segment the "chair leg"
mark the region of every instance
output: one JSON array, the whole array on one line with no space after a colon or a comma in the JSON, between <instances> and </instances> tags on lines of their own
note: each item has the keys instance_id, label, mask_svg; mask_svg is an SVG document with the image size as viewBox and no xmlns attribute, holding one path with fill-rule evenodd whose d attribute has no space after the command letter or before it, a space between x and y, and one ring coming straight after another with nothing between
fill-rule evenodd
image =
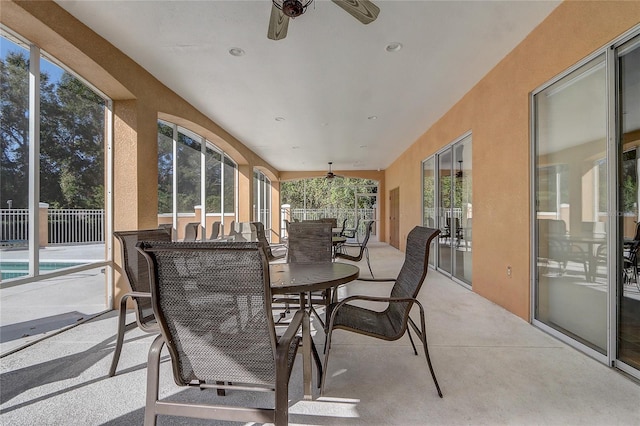
<instances>
[{"instance_id":1,"label":"chair leg","mask_svg":"<svg viewBox=\"0 0 640 426\"><path fill-rule=\"evenodd\" d=\"M288 381L288 377L277 377L277 384L275 390L275 401L274 426L284 426L288 425ZM282 376L282 373L278 372L277 371L276 375Z\"/></svg>"},{"instance_id":2,"label":"chair leg","mask_svg":"<svg viewBox=\"0 0 640 426\"><path fill-rule=\"evenodd\" d=\"M118 323L118 327L116 343L113 358L109 372L109 377L113 377L115 375L120 355L122 349L125 331L126 311L126 306L128 295L124 295L120 302Z\"/></svg>"},{"instance_id":3,"label":"chair leg","mask_svg":"<svg viewBox=\"0 0 640 426\"><path fill-rule=\"evenodd\" d=\"M325 342L325 357L322 375L321 376L320 391L320 395L323 396L324 394L324 388L326 380L326 376L328 369L328 362L331 343L332 328L330 326ZM329 324L332 325L334 324Z\"/></svg>"},{"instance_id":4,"label":"chair leg","mask_svg":"<svg viewBox=\"0 0 640 426\"><path fill-rule=\"evenodd\" d=\"M417 357L418 353L412 337L411 334L409 327L407 327L407 333L414 351L414 353Z\"/></svg>"},{"instance_id":5,"label":"chair leg","mask_svg":"<svg viewBox=\"0 0 640 426\"><path fill-rule=\"evenodd\" d=\"M430 358L428 350L426 332L426 328L424 314L422 307L420 305L421 335L422 333L421 340L422 340L426 358L430 372L437 390L439 397L442 398L443 396L435 375Z\"/></svg>"},{"instance_id":6,"label":"chair leg","mask_svg":"<svg viewBox=\"0 0 640 426\"><path fill-rule=\"evenodd\" d=\"M162 349L165 343L163 338L160 334L154 341L149 351L147 367L147 379L146 402L144 417L144 426L155 426L157 418L156 409L156 402L158 401L159 391L159 379L160 357Z\"/></svg>"},{"instance_id":7,"label":"chair leg","mask_svg":"<svg viewBox=\"0 0 640 426\"><path fill-rule=\"evenodd\" d=\"M370 263L369 252L367 247L364 248L367 263L371 274L372 278L375 278L373 273L372 270Z\"/></svg>"},{"instance_id":8,"label":"chair leg","mask_svg":"<svg viewBox=\"0 0 640 426\"><path fill-rule=\"evenodd\" d=\"M321 361L316 347L313 341L311 343L312 354L317 367L317 374L318 380L317 387L320 388L320 377L321 379L323 373L323 369Z\"/></svg>"}]
</instances>

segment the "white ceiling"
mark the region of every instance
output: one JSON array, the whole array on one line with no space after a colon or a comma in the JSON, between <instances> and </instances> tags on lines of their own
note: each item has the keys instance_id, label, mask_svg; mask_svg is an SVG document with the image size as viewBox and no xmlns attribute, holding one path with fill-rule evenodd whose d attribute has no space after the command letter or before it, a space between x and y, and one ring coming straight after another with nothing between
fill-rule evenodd
<instances>
[{"instance_id":1,"label":"white ceiling","mask_svg":"<svg viewBox=\"0 0 640 426\"><path fill-rule=\"evenodd\" d=\"M110 42L276 168L283 171L326 170L328 161L334 161L334 170L384 169L446 112L558 5L560 1L428 1L373 0L380 10L379 19L366 26L328 0L315 0L303 16L290 20L287 38L277 41L266 39L272 1L178 1L156 0L133 1L113 0L83 1L57 0L58 4ZM384 48L391 42L400 42L404 46L399 52L389 53ZM229 50L236 47L243 49L246 55L239 57L230 55Z\"/></svg>"}]
</instances>

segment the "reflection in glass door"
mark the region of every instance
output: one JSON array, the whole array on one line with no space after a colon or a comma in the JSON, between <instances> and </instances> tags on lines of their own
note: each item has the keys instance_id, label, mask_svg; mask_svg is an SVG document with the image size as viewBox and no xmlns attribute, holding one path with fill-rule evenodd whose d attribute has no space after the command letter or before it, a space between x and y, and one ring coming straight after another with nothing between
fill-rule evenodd
<instances>
[{"instance_id":1,"label":"reflection in glass door","mask_svg":"<svg viewBox=\"0 0 640 426\"><path fill-rule=\"evenodd\" d=\"M436 228L435 203L435 157L431 157L423 162L423 226L431 228ZM429 255L429 264L435 268L436 244L433 240Z\"/></svg>"},{"instance_id":2,"label":"reflection in glass door","mask_svg":"<svg viewBox=\"0 0 640 426\"><path fill-rule=\"evenodd\" d=\"M640 218L638 208L640 201L638 185L640 162L640 39L619 49L618 67L619 75L619 109L622 113L619 118L620 133L619 144L621 156L619 206L621 224L618 245L622 270L622 278L618 280L617 293L618 314L617 335L617 358L636 369L640 369L640 281L637 256L640 246L637 229Z\"/></svg>"},{"instance_id":3,"label":"reflection in glass door","mask_svg":"<svg viewBox=\"0 0 640 426\"><path fill-rule=\"evenodd\" d=\"M472 221L472 148L471 139L469 135L454 145L454 171L452 179L453 194L452 198L453 206L449 223L450 231L453 237L452 254L454 261L454 276L469 284L471 283Z\"/></svg>"},{"instance_id":4,"label":"reflection in glass door","mask_svg":"<svg viewBox=\"0 0 640 426\"><path fill-rule=\"evenodd\" d=\"M452 148L448 148L439 154L438 159L438 198L439 202L438 217L438 225L441 231L439 236L438 253L438 268L451 275L453 267L451 225L450 227L452 207Z\"/></svg>"},{"instance_id":5,"label":"reflection in glass door","mask_svg":"<svg viewBox=\"0 0 640 426\"><path fill-rule=\"evenodd\" d=\"M535 319L551 329L569 337L598 353L607 354L608 265L606 225L607 217L607 105L605 56L601 55L538 93L534 97L536 120L536 199L537 263L536 280Z\"/></svg>"}]
</instances>

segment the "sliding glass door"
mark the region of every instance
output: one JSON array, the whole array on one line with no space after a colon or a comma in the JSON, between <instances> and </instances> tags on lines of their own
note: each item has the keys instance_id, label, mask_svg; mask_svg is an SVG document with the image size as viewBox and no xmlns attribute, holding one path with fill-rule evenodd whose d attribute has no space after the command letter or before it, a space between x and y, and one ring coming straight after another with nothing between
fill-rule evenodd
<instances>
[{"instance_id":1,"label":"sliding glass door","mask_svg":"<svg viewBox=\"0 0 640 426\"><path fill-rule=\"evenodd\" d=\"M640 36L636 36L596 55L534 93L533 97L534 127L534 286L533 323L609 365L614 365L640 378L640 210Z\"/></svg>"},{"instance_id":2,"label":"sliding glass door","mask_svg":"<svg viewBox=\"0 0 640 426\"><path fill-rule=\"evenodd\" d=\"M619 192L621 229L617 244L622 268L622 277L617 284L617 357L620 361L636 369L640 369L640 278L638 273L637 258L640 242L637 241L640 216L638 208L640 201L638 182L640 166L640 39L622 46L618 51L617 67L619 75L618 89L619 97L619 130L618 146L621 159Z\"/></svg>"},{"instance_id":3,"label":"sliding glass door","mask_svg":"<svg viewBox=\"0 0 640 426\"><path fill-rule=\"evenodd\" d=\"M608 265L606 230L607 226L607 105L605 56L602 55L535 95L535 108L537 117L536 148L536 173L537 271L535 310L535 318L547 326L569 336L596 351L606 355L607 345Z\"/></svg>"},{"instance_id":4,"label":"sliding glass door","mask_svg":"<svg viewBox=\"0 0 640 426\"><path fill-rule=\"evenodd\" d=\"M439 228L441 232L430 256L430 264L446 274L456 278L466 285L471 285L472 274L472 152L471 135L466 135L423 162L423 226Z\"/></svg>"}]
</instances>

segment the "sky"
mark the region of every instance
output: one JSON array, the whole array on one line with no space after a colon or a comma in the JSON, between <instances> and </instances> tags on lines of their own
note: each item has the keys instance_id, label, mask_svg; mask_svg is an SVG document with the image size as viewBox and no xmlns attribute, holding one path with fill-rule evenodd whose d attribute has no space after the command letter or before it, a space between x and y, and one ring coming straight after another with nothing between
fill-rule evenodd
<instances>
[{"instance_id":1,"label":"sky","mask_svg":"<svg viewBox=\"0 0 640 426\"><path fill-rule=\"evenodd\" d=\"M64 70L45 59L41 57L41 61L40 65L41 69L41 73L45 73L49 75L52 83L57 83L60 79L64 71ZM28 56L29 52L27 50L20 46L3 37L0 37L0 57L4 60L10 52L18 51L23 53Z\"/></svg>"}]
</instances>

